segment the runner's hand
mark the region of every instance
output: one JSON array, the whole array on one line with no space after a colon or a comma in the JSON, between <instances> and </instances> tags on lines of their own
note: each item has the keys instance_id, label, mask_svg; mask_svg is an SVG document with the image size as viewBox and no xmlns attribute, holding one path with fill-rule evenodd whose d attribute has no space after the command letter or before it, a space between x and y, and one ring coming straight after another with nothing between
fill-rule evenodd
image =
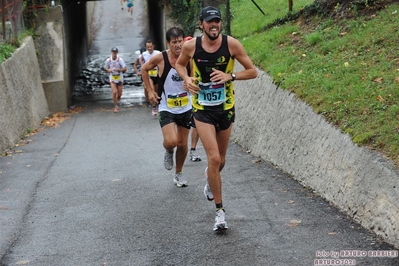
<instances>
[{"instance_id":1,"label":"runner's hand","mask_svg":"<svg viewBox=\"0 0 399 266\"><path fill-rule=\"evenodd\" d=\"M149 99L147 99L151 102L152 106L154 106L158 105L159 101L161 98L158 96L157 92L153 91L153 92L148 94Z\"/></svg>"},{"instance_id":2,"label":"runner's hand","mask_svg":"<svg viewBox=\"0 0 399 266\"><path fill-rule=\"evenodd\" d=\"M213 72L210 75L211 78L209 79L213 82L216 82L218 84L224 83L231 80L231 75L222 71L218 70L214 68L212 68Z\"/></svg>"},{"instance_id":3,"label":"runner's hand","mask_svg":"<svg viewBox=\"0 0 399 266\"><path fill-rule=\"evenodd\" d=\"M192 94L198 94L198 93L200 90L199 86L197 85L197 81L194 77L190 77L185 80L184 81L184 85L183 85L185 90L190 92Z\"/></svg>"}]
</instances>

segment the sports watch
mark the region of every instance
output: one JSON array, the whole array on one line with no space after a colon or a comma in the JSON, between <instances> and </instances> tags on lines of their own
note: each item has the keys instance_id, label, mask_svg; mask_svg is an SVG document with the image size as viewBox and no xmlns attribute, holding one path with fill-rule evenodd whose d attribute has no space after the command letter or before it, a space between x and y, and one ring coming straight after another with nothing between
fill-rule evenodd
<instances>
[{"instance_id":1,"label":"sports watch","mask_svg":"<svg viewBox=\"0 0 399 266\"><path fill-rule=\"evenodd\" d=\"M236 74L234 73L231 74L232 80L233 82L236 78Z\"/></svg>"}]
</instances>

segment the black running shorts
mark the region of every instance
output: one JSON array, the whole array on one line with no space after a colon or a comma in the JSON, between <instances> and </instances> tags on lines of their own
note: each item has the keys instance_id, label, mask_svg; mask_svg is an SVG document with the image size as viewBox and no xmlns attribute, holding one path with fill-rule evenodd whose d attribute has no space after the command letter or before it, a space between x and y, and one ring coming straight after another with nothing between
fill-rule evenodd
<instances>
[{"instance_id":1,"label":"black running shorts","mask_svg":"<svg viewBox=\"0 0 399 266\"><path fill-rule=\"evenodd\" d=\"M235 109L233 106L233 108L229 110L217 111L209 111L197 110L197 111L193 113L195 119L197 120L205 123L214 125L216 129L216 131L225 130L229 128L232 123L234 123L235 117Z\"/></svg>"},{"instance_id":2,"label":"black running shorts","mask_svg":"<svg viewBox=\"0 0 399 266\"><path fill-rule=\"evenodd\" d=\"M159 114L159 120L161 128L166 125L172 123L176 123L176 125L181 126L185 128L190 129L190 124L192 113L192 109L188 111L181 114L173 114L169 112L165 111L161 111Z\"/></svg>"},{"instance_id":3,"label":"black running shorts","mask_svg":"<svg viewBox=\"0 0 399 266\"><path fill-rule=\"evenodd\" d=\"M192 113L190 121L190 125L192 128L196 128L195 123L194 117Z\"/></svg>"}]
</instances>

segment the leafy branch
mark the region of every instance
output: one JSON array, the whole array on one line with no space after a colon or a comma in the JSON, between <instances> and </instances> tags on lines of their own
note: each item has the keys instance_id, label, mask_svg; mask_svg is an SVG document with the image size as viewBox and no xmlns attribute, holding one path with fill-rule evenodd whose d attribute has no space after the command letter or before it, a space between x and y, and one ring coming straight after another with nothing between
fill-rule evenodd
<instances>
[{"instance_id":1,"label":"leafy branch","mask_svg":"<svg viewBox=\"0 0 399 266\"><path fill-rule=\"evenodd\" d=\"M170 5L172 12L171 16L180 24L186 35L193 35L198 25L198 14L201 7L202 9L202 0L158 0L161 4L166 5Z\"/></svg>"}]
</instances>

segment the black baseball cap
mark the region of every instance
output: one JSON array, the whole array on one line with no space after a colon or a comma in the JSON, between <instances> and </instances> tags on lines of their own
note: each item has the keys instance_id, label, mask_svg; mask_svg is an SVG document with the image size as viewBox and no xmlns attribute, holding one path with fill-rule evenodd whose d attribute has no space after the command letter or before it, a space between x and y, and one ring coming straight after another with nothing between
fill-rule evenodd
<instances>
[{"instance_id":1,"label":"black baseball cap","mask_svg":"<svg viewBox=\"0 0 399 266\"><path fill-rule=\"evenodd\" d=\"M217 19L221 19L221 15L220 10L212 6L206 6L208 7L204 7L200 12L199 16L199 20L202 20L209 21L216 18Z\"/></svg>"},{"instance_id":2,"label":"black baseball cap","mask_svg":"<svg viewBox=\"0 0 399 266\"><path fill-rule=\"evenodd\" d=\"M111 52L118 52L118 48L114 47L111 49Z\"/></svg>"}]
</instances>

